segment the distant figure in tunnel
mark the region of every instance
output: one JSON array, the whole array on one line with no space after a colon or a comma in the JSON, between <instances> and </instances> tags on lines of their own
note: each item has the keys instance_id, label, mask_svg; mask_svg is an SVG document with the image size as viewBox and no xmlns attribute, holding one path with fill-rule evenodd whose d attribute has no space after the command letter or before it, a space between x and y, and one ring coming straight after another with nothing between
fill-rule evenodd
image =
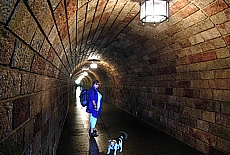
<instances>
[{"instance_id":1,"label":"distant figure in tunnel","mask_svg":"<svg viewBox=\"0 0 230 155\"><path fill-rule=\"evenodd\" d=\"M97 131L95 129L97 121L98 118L101 112L102 108L102 95L99 91L98 89L99 87L99 82L98 80L94 80L92 84L92 86L89 91L89 97L88 95L89 103L86 109L87 112L90 113L90 128L89 132L90 136L94 137L98 136Z\"/></svg>"}]
</instances>

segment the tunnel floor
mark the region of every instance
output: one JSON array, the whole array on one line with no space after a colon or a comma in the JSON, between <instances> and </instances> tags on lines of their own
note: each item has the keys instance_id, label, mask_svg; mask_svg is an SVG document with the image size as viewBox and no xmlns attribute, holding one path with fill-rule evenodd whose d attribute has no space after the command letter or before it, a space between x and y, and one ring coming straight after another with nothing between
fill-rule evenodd
<instances>
[{"instance_id":1,"label":"tunnel floor","mask_svg":"<svg viewBox=\"0 0 230 155\"><path fill-rule=\"evenodd\" d=\"M152 126L142 121L138 118L130 114L125 112L111 104L103 102L103 108L101 118L98 118L97 126L96 126L99 136L94 138L90 138L89 133L89 117L85 110L78 102L70 104L69 110L65 124L61 135L60 140L56 154L59 155L102 155L106 154L108 145L108 141L110 138L115 138L119 136L119 131L124 131L128 133L128 137L123 143L123 152L117 154L122 155L203 155L196 150L163 132L156 129Z\"/></svg>"}]
</instances>

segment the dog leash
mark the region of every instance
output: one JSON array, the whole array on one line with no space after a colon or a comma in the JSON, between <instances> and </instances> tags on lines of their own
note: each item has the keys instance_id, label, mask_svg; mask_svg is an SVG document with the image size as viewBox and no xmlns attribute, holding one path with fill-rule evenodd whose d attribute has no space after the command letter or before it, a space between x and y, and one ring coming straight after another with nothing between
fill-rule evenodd
<instances>
[{"instance_id":1,"label":"dog leash","mask_svg":"<svg viewBox=\"0 0 230 155\"><path fill-rule=\"evenodd\" d=\"M104 123L104 121L103 121L101 116L99 115L100 118L105 129L106 130L109 137L111 140L111 137Z\"/></svg>"}]
</instances>

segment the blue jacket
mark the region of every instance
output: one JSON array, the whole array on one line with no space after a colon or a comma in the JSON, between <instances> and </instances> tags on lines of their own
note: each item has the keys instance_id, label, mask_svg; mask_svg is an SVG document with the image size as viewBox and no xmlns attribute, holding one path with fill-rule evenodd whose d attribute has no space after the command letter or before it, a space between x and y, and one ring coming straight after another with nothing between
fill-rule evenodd
<instances>
[{"instance_id":1,"label":"blue jacket","mask_svg":"<svg viewBox=\"0 0 230 155\"><path fill-rule=\"evenodd\" d=\"M100 107L98 111L95 110L92 102L93 99L96 103L96 104L98 108L98 90L96 89L92 86L89 91L88 100L89 98L89 103L87 107L86 108L86 112L91 113L92 113L92 116L96 118L98 118L99 114L100 115L102 108L102 98L100 102Z\"/></svg>"}]
</instances>

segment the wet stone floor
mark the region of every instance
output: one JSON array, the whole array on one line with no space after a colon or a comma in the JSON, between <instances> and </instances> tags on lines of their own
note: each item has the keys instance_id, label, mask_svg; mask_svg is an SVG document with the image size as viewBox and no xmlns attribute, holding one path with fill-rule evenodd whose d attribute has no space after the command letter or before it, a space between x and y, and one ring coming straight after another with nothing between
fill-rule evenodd
<instances>
[{"instance_id":1,"label":"wet stone floor","mask_svg":"<svg viewBox=\"0 0 230 155\"><path fill-rule=\"evenodd\" d=\"M108 140L111 138L115 138L119 136L119 131L124 131L128 133L128 137L123 143L123 152L116 154L123 155L204 155L189 146L162 132L158 130L134 116L121 110L113 105L104 102L101 117L98 118L97 126L96 126L99 136L94 138L90 138L89 133L89 115L85 112L85 108L80 105L80 103L76 103L70 104L69 110L65 124L61 135L60 140L56 154L59 155L105 155L107 151L108 144Z\"/></svg>"}]
</instances>

